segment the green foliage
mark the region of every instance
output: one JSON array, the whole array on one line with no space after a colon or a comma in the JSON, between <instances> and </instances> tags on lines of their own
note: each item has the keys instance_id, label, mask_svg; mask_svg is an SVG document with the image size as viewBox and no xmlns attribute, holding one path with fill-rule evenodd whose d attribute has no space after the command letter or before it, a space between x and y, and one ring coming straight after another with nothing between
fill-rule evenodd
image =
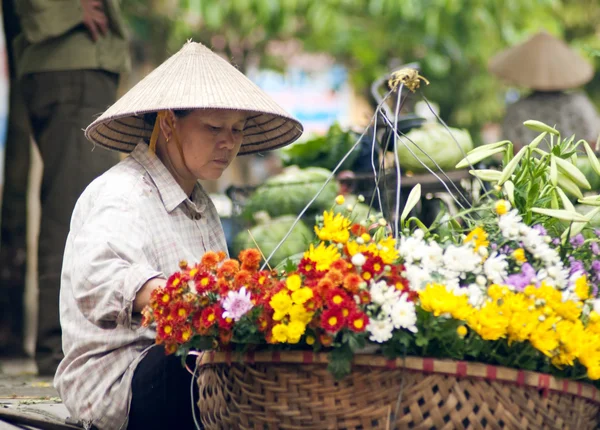
<instances>
[{"instance_id":1,"label":"green foliage","mask_svg":"<svg viewBox=\"0 0 600 430\"><path fill-rule=\"evenodd\" d=\"M163 0L123 0L122 7L135 36L147 45L153 61L157 63L178 50L188 37L203 42L228 57L244 72L251 63L280 70L286 55L274 55L269 46L270 41L300 40L305 50L329 53L349 68L353 85L364 94L375 79L401 64L418 61L422 68L422 74L433 82L423 90L427 97L439 104L442 118L456 126L468 128L476 142L481 125L499 120L504 112L504 101L500 95L505 86L488 72L487 65L491 57L506 47L516 44L543 28L565 39L600 69L600 57L593 54L600 50L600 3L596 0L509 0L501 1L465 0L240 0L224 2L193 0L180 0L174 3ZM600 101L600 79L594 79L585 87L594 100Z\"/></svg>"}]
</instances>

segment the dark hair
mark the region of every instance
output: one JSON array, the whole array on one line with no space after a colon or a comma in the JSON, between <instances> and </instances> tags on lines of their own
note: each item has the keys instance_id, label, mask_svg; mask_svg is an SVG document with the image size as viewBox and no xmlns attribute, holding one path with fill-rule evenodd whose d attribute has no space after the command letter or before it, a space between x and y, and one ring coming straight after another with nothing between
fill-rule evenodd
<instances>
[{"instance_id":1,"label":"dark hair","mask_svg":"<svg viewBox=\"0 0 600 430\"><path fill-rule=\"evenodd\" d=\"M151 112L143 114L144 123L149 124L151 128L154 127L156 120L157 116L157 112ZM181 109L177 110L173 110L174 115L178 118L183 118L190 114L194 110L192 109Z\"/></svg>"}]
</instances>

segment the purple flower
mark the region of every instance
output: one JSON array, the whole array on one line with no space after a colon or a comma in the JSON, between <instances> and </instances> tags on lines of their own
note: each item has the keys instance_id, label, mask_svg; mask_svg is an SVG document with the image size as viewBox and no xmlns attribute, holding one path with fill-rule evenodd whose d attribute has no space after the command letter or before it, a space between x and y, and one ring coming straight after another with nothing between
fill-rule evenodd
<instances>
[{"instance_id":1,"label":"purple flower","mask_svg":"<svg viewBox=\"0 0 600 430\"><path fill-rule=\"evenodd\" d=\"M595 255L599 255L600 253L600 247L597 242L591 242L590 244L590 248L593 254Z\"/></svg>"},{"instance_id":2,"label":"purple flower","mask_svg":"<svg viewBox=\"0 0 600 430\"><path fill-rule=\"evenodd\" d=\"M223 318L230 318L237 321L250 310L252 309L254 305L251 300L251 296L250 292L247 292L245 287L243 287L238 291L229 291L222 304L224 310L223 314Z\"/></svg>"},{"instance_id":3,"label":"purple flower","mask_svg":"<svg viewBox=\"0 0 600 430\"><path fill-rule=\"evenodd\" d=\"M577 272L584 272L585 268L583 262L573 259L575 258L569 257L570 263L570 274L573 274Z\"/></svg>"},{"instance_id":4,"label":"purple flower","mask_svg":"<svg viewBox=\"0 0 600 430\"><path fill-rule=\"evenodd\" d=\"M551 243L555 246L559 246L560 244L561 243L559 238L554 238Z\"/></svg>"},{"instance_id":5,"label":"purple flower","mask_svg":"<svg viewBox=\"0 0 600 430\"><path fill-rule=\"evenodd\" d=\"M521 267L521 272L519 273L513 274L507 277L506 284L514 286L516 290L520 291L524 290L526 286L530 285L536 276L536 273L533 267L528 263L524 263Z\"/></svg>"},{"instance_id":6,"label":"purple flower","mask_svg":"<svg viewBox=\"0 0 600 430\"><path fill-rule=\"evenodd\" d=\"M591 265L591 269L596 272L599 272L600 274L600 260L594 260Z\"/></svg>"},{"instance_id":7,"label":"purple flower","mask_svg":"<svg viewBox=\"0 0 600 430\"><path fill-rule=\"evenodd\" d=\"M571 245L576 248L580 247L584 244L585 240L584 236L580 233L578 234L572 238L570 240Z\"/></svg>"},{"instance_id":8,"label":"purple flower","mask_svg":"<svg viewBox=\"0 0 600 430\"><path fill-rule=\"evenodd\" d=\"M595 229L594 231L596 236L600 236L600 229Z\"/></svg>"},{"instance_id":9,"label":"purple flower","mask_svg":"<svg viewBox=\"0 0 600 430\"><path fill-rule=\"evenodd\" d=\"M547 235L547 231L546 230L541 224L537 224L533 226L534 231L535 230L538 231L541 236L545 236Z\"/></svg>"}]
</instances>

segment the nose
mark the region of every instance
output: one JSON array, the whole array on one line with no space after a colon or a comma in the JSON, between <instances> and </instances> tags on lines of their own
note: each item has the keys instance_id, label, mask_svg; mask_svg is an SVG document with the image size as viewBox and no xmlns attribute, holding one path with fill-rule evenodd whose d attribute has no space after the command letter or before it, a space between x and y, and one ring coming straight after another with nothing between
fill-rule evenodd
<instances>
[{"instance_id":1,"label":"nose","mask_svg":"<svg viewBox=\"0 0 600 430\"><path fill-rule=\"evenodd\" d=\"M237 137L236 136L233 129L226 129L223 134L223 138L221 139L220 146L225 149L233 149L235 146Z\"/></svg>"}]
</instances>

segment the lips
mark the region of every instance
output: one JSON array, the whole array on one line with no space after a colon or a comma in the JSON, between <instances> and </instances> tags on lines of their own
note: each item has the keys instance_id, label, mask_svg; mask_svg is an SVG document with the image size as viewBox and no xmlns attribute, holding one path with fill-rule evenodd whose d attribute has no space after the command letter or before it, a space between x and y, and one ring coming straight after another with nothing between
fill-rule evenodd
<instances>
[{"instance_id":1,"label":"lips","mask_svg":"<svg viewBox=\"0 0 600 430\"><path fill-rule=\"evenodd\" d=\"M223 165L227 165L229 164L229 160L227 159L214 159L213 162L217 164Z\"/></svg>"}]
</instances>

